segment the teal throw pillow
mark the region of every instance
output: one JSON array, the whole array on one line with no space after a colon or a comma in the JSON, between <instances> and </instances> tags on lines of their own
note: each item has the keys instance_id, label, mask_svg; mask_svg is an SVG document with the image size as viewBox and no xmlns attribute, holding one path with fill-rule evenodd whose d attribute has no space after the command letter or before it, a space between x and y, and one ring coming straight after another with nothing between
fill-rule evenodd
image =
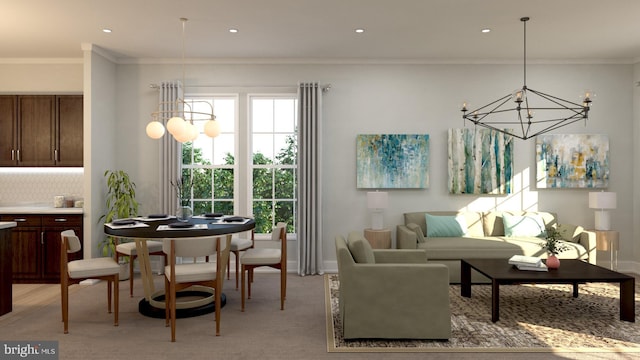
<instances>
[{"instance_id":1,"label":"teal throw pillow","mask_svg":"<svg viewBox=\"0 0 640 360\"><path fill-rule=\"evenodd\" d=\"M520 216L503 213L503 220L505 231L505 237L546 237L546 230L544 222L540 215L530 215Z\"/></svg>"},{"instance_id":2,"label":"teal throw pillow","mask_svg":"<svg viewBox=\"0 0 640 360\"><path fill-rule=\"evenodd\" d=\"M439 216L426 214L426 219L427 237L460 237L466 235L467 231L467 227L465 219L463 215L453 216Z\"/></svg>"}]
</instances>

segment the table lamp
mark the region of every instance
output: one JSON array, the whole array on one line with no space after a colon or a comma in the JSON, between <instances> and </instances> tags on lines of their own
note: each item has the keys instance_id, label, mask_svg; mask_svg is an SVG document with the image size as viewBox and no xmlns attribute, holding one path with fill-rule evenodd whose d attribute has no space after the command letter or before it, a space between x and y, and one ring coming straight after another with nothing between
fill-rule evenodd
<instances>
[{"instance_id":1,"label":"table lamp","mask_svg":"<svg viewBox=\"0 0 640 360\"><path fill-rule=\"evenodd\" d=\"M596 209L600 210L595 212L595 230L610 230L610 215L608 209L615 209L617 206L617 200L616 193L612 192L589 192L589 208Z\"/></svg>"},{"instance_id":2,"label":"table lamp","mask_svg":"<svg viewBox=\"0 0 640 360\"><path fill-rule=\"evenodd\" d=\"M371 211L372 217L372 230L379 230L383 229L383 209L387 208L388 204L388 193L376 191L377 192L367 192L367 199L368 207Z\"/></svg>"}]
</instances>

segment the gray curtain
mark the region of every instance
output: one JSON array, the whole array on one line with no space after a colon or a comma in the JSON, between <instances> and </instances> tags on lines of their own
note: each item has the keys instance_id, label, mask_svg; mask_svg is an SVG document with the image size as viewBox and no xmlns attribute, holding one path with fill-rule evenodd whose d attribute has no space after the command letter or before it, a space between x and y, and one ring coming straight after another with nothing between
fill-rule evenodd
<instances>
[{"instance_id":1,"label":"gray curtain","mask_svg":"<svg viewBox=\"0 0 640 360\"><path fill-rule=\"evenodd\" d=\"M175 214L177 207L177 195L173 186L171 186L171 181L175 181L180 178L181 144L175 140L171 134L167 131L160 141L159 174L159 194L160 212L167 214ZM166 129L166 123L172 116L181 114L182 109L177 108L176 101L178 98L183 99L183 88L180 81L172 81L170 82L162 82L159 94L159 110L163 115L161 121Z\"/></svg>"},{"instance_id":2,"label":"gray curtain","mask_svg":"<svg viewBox=\"0 0 640 360\"><path fill-rule=\"evenodd\" d=\"M318 83L300 83L298 92L299 122L298 153L298 235L298 272L301 276L323 274L322 237L322 183L321 179L322 159L322 90Z\"/></svg>"}]
</instances>

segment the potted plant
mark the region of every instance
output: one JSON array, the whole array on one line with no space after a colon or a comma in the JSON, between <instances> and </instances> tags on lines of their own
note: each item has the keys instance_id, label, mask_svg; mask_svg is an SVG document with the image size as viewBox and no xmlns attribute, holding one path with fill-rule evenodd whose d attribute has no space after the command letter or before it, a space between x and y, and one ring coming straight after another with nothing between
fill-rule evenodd
<instances>
[{"instance_id":1,"label":"potted plant","mask_svg":"<svg viewBox=\"0 0 640 360\"><path fill-rule=\"evenodd\" d=\"M135 189L136 185L131 180L128 174L121 170L107 170L104 174L106 180L107 188L106 203L107 213L101 216L99 221L104 220L104 223L109 223L117 219L129 218L138 214L139 203L135 199L136 194ZM98 244L103 256L114 256L116 244L113 237L107 236ZM123 263L121 263L121 280L128 279L129 272L127 271L128 257L121 257Z\"/></svg>"},{"instance_id":2,"label":"potted plant","mask_svg":"<svg viewBox=\"0 0 640 360\"><path fill-rule=\"evenodd\" d=\"M564 251L569 250L569 247L562 242L561 241L562 238L560 233L554 228L550 228L546 230L546 236L545 234L546 241L540 244L542 248L547 250L548 254L546 264L548 268L558 268L560 265L560 261L557 257L557 254Z\"/></svg>"}]
</instances>

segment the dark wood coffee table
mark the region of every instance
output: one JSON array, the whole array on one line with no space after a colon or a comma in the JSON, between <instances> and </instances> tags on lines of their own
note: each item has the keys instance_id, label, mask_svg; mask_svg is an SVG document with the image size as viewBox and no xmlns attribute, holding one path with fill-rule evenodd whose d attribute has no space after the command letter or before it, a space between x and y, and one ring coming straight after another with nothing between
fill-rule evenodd
<instances>
[{"instance_id":1,"label":"dark wood coffee table","mask_svg":"<svg viewBox=\"0 0 640 360\"><path fill-rule=\"evenodd\" d=\"M492 322L499 321L499 285L530 284L536 283L543 284L573 284L573 297L578 297L578 283L595 282L620 283L620 320L635 322L635 279L636 278L579 260L561 259L561 265L559 269L550 269L546 272L520 270L509 264L507 259L461 259L461 295L465 297L471 297L471 268L491 279L492 293Z\"/></svg>"}]
</instances>

